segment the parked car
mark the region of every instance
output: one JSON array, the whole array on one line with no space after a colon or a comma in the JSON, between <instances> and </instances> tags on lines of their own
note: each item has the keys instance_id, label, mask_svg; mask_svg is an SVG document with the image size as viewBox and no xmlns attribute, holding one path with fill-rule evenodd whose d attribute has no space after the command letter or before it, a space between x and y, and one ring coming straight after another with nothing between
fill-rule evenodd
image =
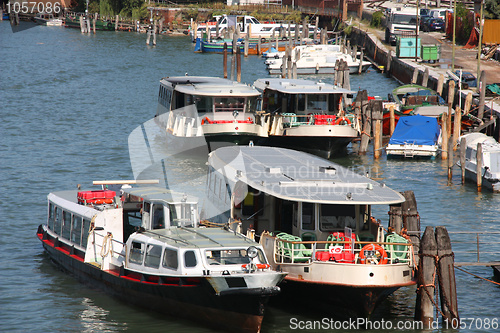
<instances>
[{"instance_id":1,"label":"parked car","mask_svg":"<svg viewBox=\"0 0 500 333\"><path fill-rule=\"evenodd\" d=\"M433 18L431 17L430 19L426 20L423 26L422 25L422 30L425 31L429 32L432 31L444 31L445 23L443 19L437 18Z\"/></svg>"},{"instance_id":2,"label":"parked car","mask_svg":"<svg viewBox=\"0 0 500 333\"><path fill-rule=\"evenodd\" d=\"M435 18L440 18L444 20L445 20L446 14L446 12L450 12L452 13L453 11L449 9L432 9L434 10L430 10L429 15Z\"/></svg>"},{"instance_id":3,"label":"parked car","mask_svg":"<svg viewBox=\"0 0 500 333\"><path fill-rule=\"evenodd\" d=\"M425 25L428 20L432 18L431 16L421 15L419 19L419 27L420 31L425 31L424 28Z\"/></svg>"}]
</instances>

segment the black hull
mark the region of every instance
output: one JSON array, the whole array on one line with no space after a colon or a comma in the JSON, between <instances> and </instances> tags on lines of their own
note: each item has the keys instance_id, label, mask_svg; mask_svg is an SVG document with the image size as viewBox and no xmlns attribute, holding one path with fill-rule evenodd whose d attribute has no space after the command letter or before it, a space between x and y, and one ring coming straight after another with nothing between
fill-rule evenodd
<instances>
[{"instance_id":1,"label":"black hull","mask_svg":"<svg viewBox=\"0 0 500 333\"><path fill-rule=\"evenodd\" d=\"M280 295L274 298L272 302L278 302L284 304L289 304L293 301L287 297L292 294L296 305L301 303L295 300L307 300L307 303L303 303L308 308L313 304L317 305L318 309L314 309L315 313L321 312L320 314L324 316L330 316L335 315L341 317L369 318L377 306L400 287L358 287L327 284L300 282L286 279L280 286L282 291Z\"/></svg>"},{"instance_id":2,"label":"black hull","mask_svg":"<svg viewBox=\"0 0 500 333\"><path fill-rule=\"evenodd\" d=\"M81 282L100 289L125 302L175 317L179 317L194 321L214 328L232 332L259 332L262 324L264 309L269 297L269 293L263 292L230 294L217 296L209 282L204 277L190 278L179 278L174 282L164 279L155 280L141 274L124 271L105 271L91 264L83 262L82 255L72 254L72 249L65 249L63 245L56 240L47 239L47 235L40 231L40 227L37 235L52 260L57 264L77 278Z\"/></svg>"},{"instance_id":3,"label":"black hull","mask_svg":"<svg viewBox=\"0 0 500 333\"><path fill-rule=\"evenodd\" d=\"M347 154L347 145L355 138L347 137L326 137L282 136L270 136L265 143L266 146L270 146L277 147L294 149L310 153L328 159L333 157L342 156Z\"/></svg>"}]
</instances>

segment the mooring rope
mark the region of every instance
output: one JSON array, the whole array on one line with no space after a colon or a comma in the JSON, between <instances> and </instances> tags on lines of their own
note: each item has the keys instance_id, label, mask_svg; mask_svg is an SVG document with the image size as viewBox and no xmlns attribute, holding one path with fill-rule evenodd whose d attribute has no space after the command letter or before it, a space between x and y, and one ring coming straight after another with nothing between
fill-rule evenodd
<instances>
[{"instance_id":1,"label":"mooring rope","mask_svg":"<svg viewBox=\"0 0 500 333\"><path fill-rule=\"evenodd\" d=\"M455 266L456 269L460 269L459 270L471 275L475 277L479 278L488 282L490 282L496 285L500 285L500 283L484 278L475 274L469 272L457 266Z\"/></svg>"}]
</instances>

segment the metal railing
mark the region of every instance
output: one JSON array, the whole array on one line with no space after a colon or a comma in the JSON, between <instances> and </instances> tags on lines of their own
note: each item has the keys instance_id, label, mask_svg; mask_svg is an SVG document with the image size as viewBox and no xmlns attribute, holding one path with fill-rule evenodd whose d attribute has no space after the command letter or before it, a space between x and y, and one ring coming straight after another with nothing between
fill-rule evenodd
<instances>
[{"instance_id":1,"label":"metal railing","mask_svg":"<svg viewBox=\"0 0 500 333\"><path fill-rule=\"evenodd\" d=\"M385 250L387 257L387 264L405 263L412 267L414 262L414 258L413 247L411 243L382 242L366 241L304 241L293 241L277 238L275 242L275 251L274 256L277 263L301 263L313 261L332 261L356 264L372 262L375 257L374 254L375 250L367 249L363 249L367 245L377 245ZM373 253L365 253L362 259L361 251ZM321 253L329 254L329 256L325 255L321 255ZM325 257L329 259L320 259Z\"/></svg>"}]
</instances>

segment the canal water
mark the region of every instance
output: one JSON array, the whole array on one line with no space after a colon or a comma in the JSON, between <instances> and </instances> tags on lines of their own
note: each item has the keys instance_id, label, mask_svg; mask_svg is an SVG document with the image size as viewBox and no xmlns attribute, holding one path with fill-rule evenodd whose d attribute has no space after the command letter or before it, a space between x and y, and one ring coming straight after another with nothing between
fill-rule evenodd
<instances>
[{"instance_id":1,"label":"canal water","mask_svg":"<svg viewBox=\"0 0 500 333\"><path fill-rule=\"evenodd\" d=\"M213 332L190 322L157 314L119 302L91 286L84 286L52 264L35 235L36 227L46 220L46 195L52 191L76 188L78 183L88 188L94 179L133 179L127 140L131 132L155 115L160 77L186 74L214 76L222 76L222 56L214 54L195 54L188 37L159 36L157 47L146 46L146 36L134 33L99 32L95 35L83 35L77 30L54 27L36 27L13 34L8 22L0 22L0 102L0 216L2 228L0 236L0 331L19 332L33 331L38 332L112 332L116 331L181 332ZM361 173L369 172L373 178L399 191L414 190L422 227L444 225L451 232L497 232L500 196L487 192L478 194L473 185L462 186L457 168L450 186L446 178L446 164L440 161L387 161L385 156L374 162L372 152L361 157L351 152L348 156L334 160ZM498 331L500 287L457 270L456 274L459 309L465 332ZM288 332L316 320L336 316L310 311L307 299L298 299L286 306L270 305L264 318L263 332ZM391 323L394 327L400 322L408 324L414 315L415 287L400 289L379 307L372 319ZM196 194L203 186L204 161L178 158L167 161L165 168L179 177L173 181ZM395 82L372 70L360 76L351 76L351 89L367 89L369 94L384 97L396 86ZM475 248L475 235L457 233L452 235L456 261L472 261L476 259ZM267 75L263 61L253 56L242 61L242 81L250 83ZM481 260L497 259L500 248L498 242L481 245ZM491 280L491 268L472 267L467 270ZM376 210L376 216L386 224L388 219L387 208ZM480 240L496 242L496 235L489 234ZM332 76L315 77L332 83Z\"/></svg>"}]
</instances>

